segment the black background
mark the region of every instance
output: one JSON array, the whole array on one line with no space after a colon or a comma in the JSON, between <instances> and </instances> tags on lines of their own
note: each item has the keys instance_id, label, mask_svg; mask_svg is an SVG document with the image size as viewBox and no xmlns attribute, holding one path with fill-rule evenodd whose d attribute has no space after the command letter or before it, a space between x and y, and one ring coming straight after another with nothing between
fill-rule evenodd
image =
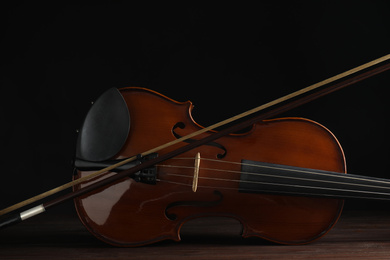
<instances>
[{"instance_id":1,"label":"black background","mask_svg":"<svg viewBox=\"0 0 390 260\"><path fill-rule=\"evenodd\" d=\"M3 30L1 34L1 129L1 208L70 181L72 173L71 163L75 149L76 133L92 101L108 88L134 86L147 87L179 101L191 100L195 104L194 119L203 126L209 125L389 53L390 33L389 1L290 1L286 2L272 1L255 4L185 5L152 4L141 6L126 1L86 4L74 4L29 1L2 5L1 12ZM388 134L389 126L387 109L390 80L390 73L386 72L291 111L283 115L309 118L326 126L337 136L344 149L349 173L390 178L390 172L387 168L389 139ZM352 202L348 204L350 208L377 209L390 208L388 202ZM72 204L68 202L62 209L72 209Z\"/></svg>"}]
</instances>

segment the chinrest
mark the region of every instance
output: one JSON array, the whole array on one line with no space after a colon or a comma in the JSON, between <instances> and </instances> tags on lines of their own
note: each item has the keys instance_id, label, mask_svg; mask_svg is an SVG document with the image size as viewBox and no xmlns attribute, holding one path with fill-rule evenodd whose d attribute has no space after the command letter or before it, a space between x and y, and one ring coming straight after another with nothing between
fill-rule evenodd
<instances>
[{"instance_id":1,"label":"chinrest","mask_svg":"<svg viewBox=\"0 0 390 260\"><path fill-rule=\"evenodd\" d=\"M92 106L86 116L78 136L76 151L76 160L79 159L96 162L110 159L118 153L126 142L130 128L130 117L126 102L125 101L119 91L115 88L111 88L101 95Z\"/></svg>"}]
</instances>

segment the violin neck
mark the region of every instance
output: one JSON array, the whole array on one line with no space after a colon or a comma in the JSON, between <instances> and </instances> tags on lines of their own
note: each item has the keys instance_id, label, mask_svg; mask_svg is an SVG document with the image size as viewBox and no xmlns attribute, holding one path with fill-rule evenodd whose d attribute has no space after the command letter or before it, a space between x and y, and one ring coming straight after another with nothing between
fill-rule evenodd
<instances>
[{"instance_id":1,"label":"violin neck","mask_svg":"<svg viewBox=\"0 0 390 260\"><path fill-rule=\"evenodd\" d=\"M239 191L247 193L267 193L281 195L311 196L320 197L344 199L349 198L386 200L390 200L390 180L357 175L340 173L318 170L267 163L246 160L242 160L241 174L239 187Z\"/></svg>"}]
</instances>

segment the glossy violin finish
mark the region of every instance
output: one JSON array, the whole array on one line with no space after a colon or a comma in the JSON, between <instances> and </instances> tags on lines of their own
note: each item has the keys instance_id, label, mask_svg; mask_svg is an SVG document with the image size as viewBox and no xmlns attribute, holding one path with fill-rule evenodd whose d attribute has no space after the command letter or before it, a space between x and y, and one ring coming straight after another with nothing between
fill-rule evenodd
<instances>
[{"instance_id":1,"label":"glossy violin finish","mask_svg":"<svg viewBox=\"0 0 390 260\"><path fill-rule=\"evenodd\" d=\"M242 237L259 237L279 243L288 244L302 244L316 240L328 232L337 221L341 213L344 201L337 198L303 196L299 194L288 195L289 190L277 195L274 191L262 193L246 185L247 181L242 177L253 173L247 172L250 162L257 162L298 167L297 169L321 169L323 176L330 172L346 173L346 166L343 151L335 136L323 126L310 120L299 118L282 118L262 121L255 124L245 133L226 135L206 145L201 146L158 164L154 168L156 177L154 182L147 183L131 178L121 180L74 199L78 214L82 222L93 235L107 243L117 246L141 246L168 239L179 241L181 228L184 223L192 219L209 216L228 217L236 219L243 225ZM203 128L192 119L191 112L193 107L191 102L178 102L148 89L132 87L120 90L129 112L131 122L128 136L120 151L112 159L128 158ZM102 176L74 187L75 191L117 173L108 172ZM179 143L157 152L159 156L185 145L187 143ZM73 178L77 179L90 174L87 170L78 170ZM207 132L193 138L198 139L213 134ZM255 179L254 183L261 183L262 179ZM292 177L299 182L302 177ZM296 184L293 189L303 184Z\"/></svg>"},{"instance_id":2,"label":"glossy violin finish","mask_svg":"<svg viewBox=\"0 0 390 260\"><path fill-rule=\"evenodd\" d=\"M184 223L192 219L208 216L217 216L235 218L243 225L242 237L256 236L282 244L302 244L316 240L329 231L339 218L346 198L390 200L390 180L386 179L346 174L345 158L341 146L332 133L323 126L310 120L299 118L284 118L268 120L277 115L390 69L390 54L381 57L207 127L202 127L193 120L191 113L193 107L191 102L178 102L151 90L136 87L109 90L100 97L87 114L77 142L74 177L72 181L0 210L0 216L6 215L0 222L0 229L19 223L73 198L79 217L90 232L103 241L116 246L141 246L168 239L179 241L181 228ZM11 213L71 187L73 191L23 211ZM244 129L250 129L243 133L236 134Z\"/></svg>"}]
</instances>

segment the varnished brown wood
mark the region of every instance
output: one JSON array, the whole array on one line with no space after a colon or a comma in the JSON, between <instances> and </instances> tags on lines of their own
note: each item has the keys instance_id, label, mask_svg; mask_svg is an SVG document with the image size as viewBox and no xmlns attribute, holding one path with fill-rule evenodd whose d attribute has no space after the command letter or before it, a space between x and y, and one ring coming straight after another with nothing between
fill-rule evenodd
<instances>
[{"instance_id":1,"label":"varnished brown wood","mask_svg":"<svg viewBox=\"0 0 390 260\"><path fill-rule=\"evenodd\" d=\"M225 136L252 124L256 124L269 117L305 103L366 78L382 72L390 68L389 63L370 70L339 83L303 97L277 108L240 123L228 127L217 133L209 134L208 132L216 128L219 124L224 125L227 123L262 110L269 104L272 106L274 102L279 103L301 95L305 93L327 84L326 81L314 85L291 94L259 107L206 128L201 127L194 122L191 117L190 110L188 112L189 122L199 128L189 133L182 138L172 140L149 149L147 152L138 152L137 155L145 155L152 151L162 151L159 157L146 161L140 165L124 171L119 174L104 174L95 178L101 181L91 180L88 185L74 187L74 192L68 194L43 204L39 207L46 209L70 199L92 192L99 192L104 190L110 186L116 186L123 182L124 178L136 173L136 172L190 151L203 145L207 145L214 140ZM143 242L132 242L128 243L127 240L113 240L110 236L106 237L96 233L98 237L105 241L116 245L131 246L146 244L161 240L168 239L180 240L176 230L175 234L164 234L160 237L154 237L154 239L148 239ZM308 238L281 240L272 238L265 235L260 235L256 232L247 236L259 236L282 243L306 243L319 237L328 231L337 218L320 234L316 237ZM171 202L165 209L165 215L170 220L176 220L176 215L169 216L167 212L173 205L177 208L177 204L188 206L188 201ZM18 208L31 201L27 200L0 211L3 214ZM76 179L72 184L82 182L86 179L91 179L91 173L86 174L79 174ZM6 220L2 222L2 227L13 223L17 223L23 217L17 218L11 216L10 221ZM206 203L210 204L222 201L223 197L219 191L214 191L214 194L219 194L219 200L214 202L190 202L193 204ZM388 59L386 56L381 59L373 61L373 66ZM368 62L367 64L356 68L357 72L371 66ZM191 144L184 147L179 145L184 141L191 141ZM168 181L159 179L159 181L177 185L177 181ZM30 199L33 201L36 199L41 199L41 195L46 196L46 192ZM202 138L198 141L192 142L191 137ZM125 161L132 161L137 156L133 155ZM346 74L355 73L352 69ZM229 187L222 188L232 190L235 188ZM339 213L341 210L341 204L339 200ZM118 159L123 157L119 152ZM109 167L101 171L113 169ZM211 178L207 177L206 178L215 180L215 176ZM177 102L170 100L172 103L180 104ZM155 94L162 96L163 95L150 91ZM320 167L312 167L318 169L323 169ZM330 82L335 81L330 77ZM67 186L67 183L59 188ZM327 171L338 171L333 169ZM203 133L207 137L202 137ZM277 164L287 164L278 162ZM178 231L181 226L177 226ZM340 74L341 78L345 76ZM309 168L305 166L301 168ZM27 211L29 215L31 211ZM248 235L244 232L244 236ZM53 191L57 192L55 188Z\"/></svg>"},{"instance_id":2,"label":"varnished brown wood","mask_svg":"<svg viewBox=\"0 0 390 260\"><path fill-rule=\"evenodd\" d=\"M238 181L222 182L214 179L220 176L233 180L239 180L240 165L236 164L224 164L203 160L200 167L198 188L196 194L191 190L193 177L195 157L198 152L205 158L217 159L217 154L222 153L219 147L202 146L185 153L180 156L194 159L180 160L174 158L158 165L158 177L161 181L154 185L139 183L130 178L99 189L92 193L75 200L80 218L90 232L103 241L118 246L136 246L148 244L167 239L180 241L180 227L188 220L206 216L222 216L236 219L243 224L243 237L256 236L286 244L303 244L317 239L327 233L337 220L342 209L343 201L332 199L293 197L238 193ZM258 123L247 133L222 137L216 141L227 149L227 154L222 161L239 163L243 159L339 172L345 172L345 164L343 152L335 137L324 127L312 121L298 118L285 118ZM191 117L192 104L188 102L182 103L176 102L155 92L139 88L128 88L121 91L128 105L132 120L132 127L125 147L117 157L129 157L175 139L171 129L179 122L184 122L185 128L176 130L183 136L196 131L201 128ZM186 144L178 144L162 150L162 155ZM205 170L201 168L215 168L227 171L218 172ZM180 165L188 168L163 167L165 165ZM87 176L88 172L80 172L78 177ZM204 133L198 138L202 138L212 133ZM188 177L177 177L184 174ZM201 179L206 176L212 179ZM91 184L87 183L77 188Z\"/></svg>"},{"instance_id":3,"label":"varnished brown wood","mask_svg":"<svg viewBox=\"0 0 390 260\"><path fill-rule=\"evenodd\" d=\"M207 127L198 129L198 131L190 133L186 136L160 145L149 150L141 152L140 155L145 156L181 142L204 133L233 122L286 101L290 100L334 82L370 68L372 69L362 73L322 90L318 91L307 96L291 102L288 104L272 111L264 114L264 118L277 114L308 102L327 94L355 83L362 80L380 73L389 69L390 68L390 64L385 64L376 68L375 66L385 62L390 59L390 54L384 56L344 72L319 82L297 91L237 115ZM40 200L83 182L94 178L105 172L113 169L128 162L134 161L137 157L133 156L118 163L101 170L82 177L43 193L11 206L4 209L0 210L0 216ZM61 202L76 196L76 194L56 200L45 205L50 206Z\"/></svg>"},{"instance_id":4,"label":"varnished brown wood","mask_svg":"<svg viewBox=\"0 0 390 260\"><path fill-rule=\"evenodd\" d=\"M81 259L85 260L94 259L116 260L123 259L168 259L205 259L209 260L220 259L351 259L388 259L390 251L390 212L370 211L366 209L357 211L345 211L336 225L324 238L308 245L282 246L265 242L258 238L244 239L240 237L241 227L238 221L227 218L202 218L187 222L181 230L182 243L175 243L171 241L162 242L149 246L134 248L114 248L96 239L85 229L76 216L68 213L66 215L60 214L55 210L4 230L0 234L0 259L37 259L44 260Z\"/></svg>"}]
</instances>

